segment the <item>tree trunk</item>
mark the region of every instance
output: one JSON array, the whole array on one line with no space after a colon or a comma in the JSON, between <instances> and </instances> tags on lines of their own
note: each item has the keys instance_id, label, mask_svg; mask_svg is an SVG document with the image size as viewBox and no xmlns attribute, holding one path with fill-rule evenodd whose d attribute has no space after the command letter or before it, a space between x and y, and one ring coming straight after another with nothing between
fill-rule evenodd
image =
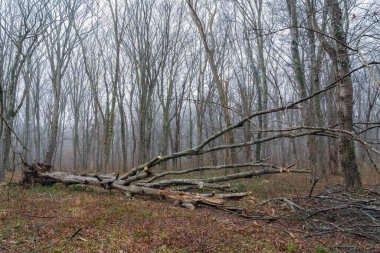
<instances>
[{"instance_id":1,"label":"tree trunk","mask_svg":"<svg viewBox=\"0 0 380 253\"><path fill-rule=\"evenodd\" d=\"M335 53L337 68L338 78L345 76L350 72L350 61L347 46L346 35L343 29L343 20L342 11L337 0L329 0L328 4L331 17L331 25L333 30L333 34L336 40L335 45ZM356 160L354 143L353 142L352 136L345 134L340 134L339 141L339 156L346 187L347 190L356 190L362 187L361 179ZM337 96L338 122L341 129L348 131L353 131L353 88L351 76L349 75L338 84L336 96Z\"/></svg>"},{"instance_id":2,"label":"tree trunk","mask_svg":"<svg viewBox=\"0 0 380 253\"><path fill-rule=\"evenodd\" d=\"M62 75L54 72L53 76L54 75L52 82L53 82L54 92L53 90L54 95L53 108L50 127L50 133L47 152L46 153L44 163L51 166L53 165L53 157L56 149L57 143L58 132L59 124L60 102L61 86L61 80L57 80L57 75Z\"/></svg>"},{"instance_id":3,"label":"tree trunk","mask_svg":"<svg viewBox=\"0 0 380 253\"><path fill-rule=\"evenodd\" d=\"M291 30L290 29L291 37L291 52L294 72L297 85L301 98L306 98L308 93L307 91L304 70L300 55L299 46L298 46L300 38L299 37L297 15L296 4L296 0L288 0L288 6L290 18ZM316 180L317 174L316 166L318 151L316 137L312 136L307 137L308 168L312 169L313 181ZM305 126L314 126L314 120L313 116L315 115L311 102L305 102L305 107L302 111L302 115Z\"/></svg>"},{"instance_id":4,"label":"tree trunk","mask_svg":"<svg viewBox=\"0 0 380 253\"><path fill-rule=\"evenodd\" d=\"M334 175L338 175L339 164L338 159L338 152L337 148L338 144L337 140L329 137L328 142L328 169L330 173ZM333 126L337 125L337 121L336 117L337 113L336 107L334 103L334 93L333 91L329 91L327 92L326 101L326 108L328 108L327 113L327 118L328 126ZM330 78L329 78L331 82L332 82L337 79L335 72L335 68L332 66L330 66L330 70L329 72Z\"/></svg>"}]
</instances>

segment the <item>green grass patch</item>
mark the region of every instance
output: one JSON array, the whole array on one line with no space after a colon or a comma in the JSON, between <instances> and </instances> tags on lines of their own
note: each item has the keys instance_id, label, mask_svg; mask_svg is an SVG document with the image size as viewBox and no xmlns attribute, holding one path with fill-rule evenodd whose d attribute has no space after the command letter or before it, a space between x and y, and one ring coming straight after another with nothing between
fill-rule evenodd
<instances>
[{"instance_id":1,"label":"green grass patch","mask_svg":"<svg viewBox=\"0 0 380 253\"><path fill-rule=\"evenodd\" d=\"M152 217L153 213L150 211L143 211L143 213L142 213L145 218Z\"/></svg>"},{"instance_id":2,"label":"green grass patch","mask_svg":"<svg viewBox=\"0 0 380 253\"><path fill-rule=\"evenodd\" d=\"M44 186L39 184L37 184L32 187L31 186L32 191L33 191L37 193L56 193L57 191L57 186L55 185L48 186Z\"/></svg>"},{"instance_id":3,"label":"green grass patch","mask_svg":"<svg viewBox=\"0 0 380 253\"><path fill-rule=\"evenodd\" d=\"M103 226L107 224L107 221L104 219L99 219L98 221L97 219L95 223L100 226Z\"/></svg>"},{"instance_id":4,"label":"green grass patch","mask_svg":"<svg viewBox=\"0 0 380 253\"><path fill-rule=\"evenodd\" d=\"M135 239L136 240L142 238L146 238L151 237L151 234L149 232L143 231L136 231L138 232L134 232L132 236L134 240Z\"/></svg>"},{"instance_id":5,"label":"green grass patch","mask_svg":"<svg viewBox=\"0 0 380 253\"><path fill-rule=\"evenodd\" d=\"M317 253L334 253L325 247L326 246L321 245L317 245L316 247L315 245L314 252Z\"/></svg>"},{"instance_id":6,"label":"green grass patch","mask_svg":"<svg viewBox=\"0 0 380 253\"><path fill-rule=\"evenodd\" d=\"M288 242L286 246L287 248L287 252L297 252L298 250L298 245L296 245L296 244L292 242Z\"/></svg>"}]
</instances>

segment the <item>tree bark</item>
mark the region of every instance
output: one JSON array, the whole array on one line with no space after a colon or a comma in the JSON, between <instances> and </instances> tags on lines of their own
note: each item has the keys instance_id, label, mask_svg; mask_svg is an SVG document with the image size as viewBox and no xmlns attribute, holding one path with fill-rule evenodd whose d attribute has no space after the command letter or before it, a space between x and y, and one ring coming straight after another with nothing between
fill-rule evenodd
<instances>
[{"instance_id":1,"label":"tree bark","mask_svg":"<svg viewBox=\"0 0 380 253\"><path fill-rule=\"evenodd\" d=\"M44 163L52 166L53 164L53 158L57 145L58 131L59 125L60 103L61 85L61 81L59 77L54 77L53 81L52 79L54 89L53 92L53 108L50 126L50 133L47 151L45 157ZM60 73L53 73L54 76L61 75ZM55 78L59 78L59 80L57 79Z\"/></svg>"},{"instance_id":2,"label":"tree bark","mask_svg":"<svg viewBox=\"0 0 380 253\"><path fill-rule=\"evenodd\" d=\"M350 71L350 63L349 54L347 46L346 34L344 32L342 11L337 0L328 0L328 5L331 17L331 24L335 40L335 55L333 56L336 60L338 78L347 75ZM352 136L340 134L339 143L339 157L345 181L346 190L359 190L362 186L361 179L356 160L355 149ZM351 75L349 75L341 80L338 86L336 95L338 111L338 123L341 129L351 132L353 129L353 88Z\"/></svg>"}]
</instances>

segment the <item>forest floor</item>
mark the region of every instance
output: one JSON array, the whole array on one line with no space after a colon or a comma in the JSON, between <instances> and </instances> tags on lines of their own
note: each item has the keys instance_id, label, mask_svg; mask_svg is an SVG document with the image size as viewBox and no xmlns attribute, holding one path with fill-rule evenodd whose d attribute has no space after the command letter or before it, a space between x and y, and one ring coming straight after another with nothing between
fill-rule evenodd
<instances>
[{"instance_id":1,"label":"forest floor","mask_svg":"<svg viewBox=\"0 0 380 253\"><path fill-rule=\"evenodd\" d=\"M127 199L121 194L84 186L68 186L57 185L50 187L37 186L27 189L16 186L10 187L3 183L0 187L0 252L155 252L293 252L380 252L380 246L364 237L339 233L319 234L305 229L305 222L297 219L290 219L274 221L254 220L244 218L219 210L204 207L193 210L181 208L170 203L144 198ZM267 198L303 196L308 194L311 187L309 175L301 174L280 174L247 180L238 180L232 183L241 190L249 190L253 192L253 196L232 204L246 207L253 213L275 216L293 213L288 205L257 205ZM374 172L370 170L361 173L367 188L380 184L380 177ZM320 179L313 194L323 191L327 185L337 185L342 178L329 176L328 180Z\"/></svg>"}]
</instances>

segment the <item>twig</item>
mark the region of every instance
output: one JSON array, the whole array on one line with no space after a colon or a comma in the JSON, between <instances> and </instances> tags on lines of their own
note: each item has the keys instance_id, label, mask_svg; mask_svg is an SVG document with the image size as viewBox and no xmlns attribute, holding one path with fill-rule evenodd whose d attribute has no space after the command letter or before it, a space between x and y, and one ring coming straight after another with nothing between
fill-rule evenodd
<instances>
[{"instance_id":1,"label":"twig","mask_svg":"<svg viewBox=\"0 0 380 253\"><path fill-rule=\"evenodd\" d=\"M306 209L297 204L293 202L286 198L272 198L274 199L270 199L262 202L256 205L261 205L274 201L281 201L287 204L291 207L292 211L296 211L295 207L296 208L300 210L304 210Z\"/></svg>"},{"instance_id":2,"label":"twig","mask_svg":"<svg viewBox=\"0 0 380 253\"><path fill-rule=\"evenodd\" d=\"M82 229L83 228L79 228L73 233L75 234L72 234L71 238L74 238Z\"/></svg>"},{"instance_id":3,"label":"twig","mask_svg":"<svg viewBox=\"0 0 380 253\"><path fill-rule=\"evenodd\" d=\"M310 198L312 195L314 189L316 185L320 178L319 177L315 179L309 193L308 197Z\"/></svg>"}]
</instances>

